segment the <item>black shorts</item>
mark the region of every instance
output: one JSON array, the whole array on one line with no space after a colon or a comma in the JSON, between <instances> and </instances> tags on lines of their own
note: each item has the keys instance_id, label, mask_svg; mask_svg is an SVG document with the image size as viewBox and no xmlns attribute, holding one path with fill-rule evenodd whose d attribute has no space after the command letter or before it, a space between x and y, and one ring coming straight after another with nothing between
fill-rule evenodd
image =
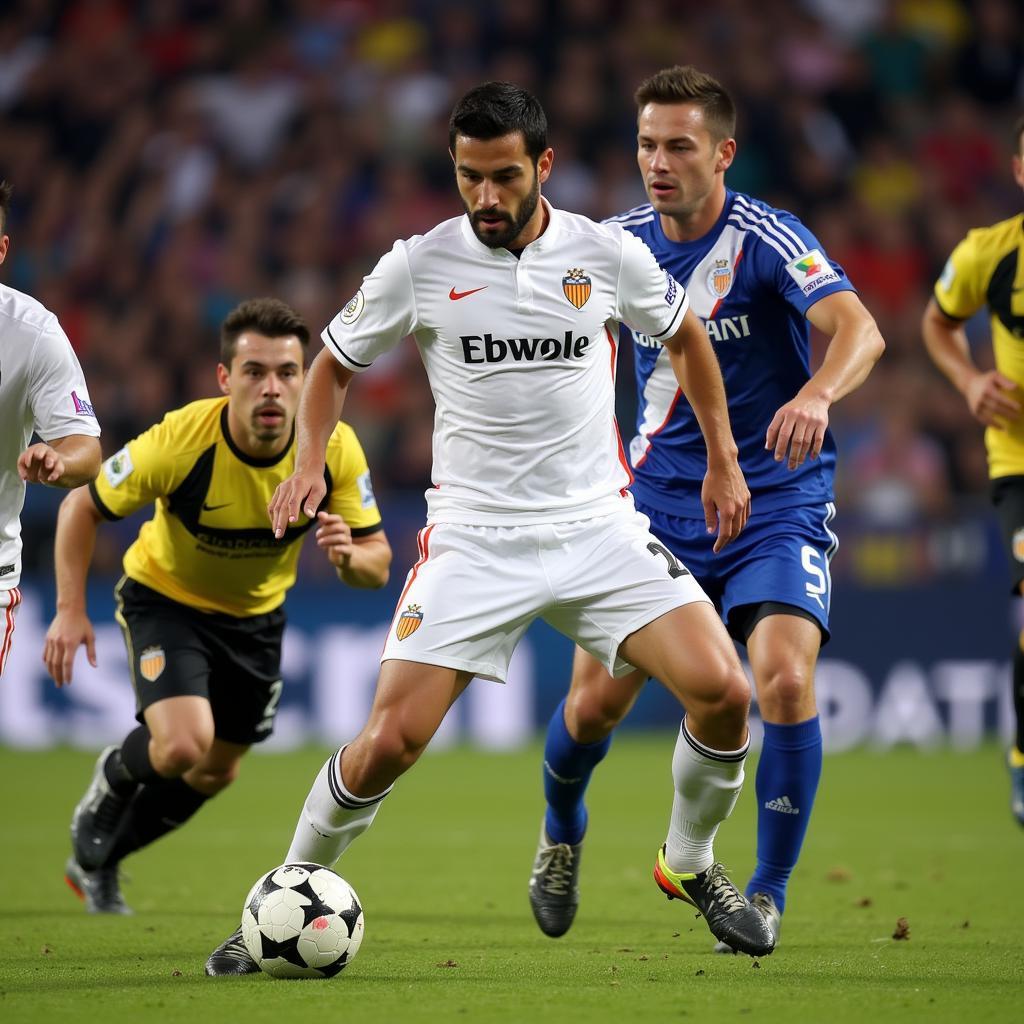
<instances>
[{"instance_id":1,"label":"black shorts","mask_svg":"<svg viewBox=\"0 0 1024 1024\"><path fill-rule=\"evenodd\" d=\"M244 618L198 611L166 597L127 576L116 586L117 616L124 633L137 703L136 719L142 723L144 710L158 701L177 696L200 696L210 701L216 737L232 743L253 744L270 736L283 685L280 670L282 638L286 619L283 609Z\"/></svg>"},{"instance_id":2,"label":"black shorts","mask_svg":"<svg viewBox=\"0 0 1024 1024\"><path fill-rule=\"evenodd\" d=\"M1011 592L1016 595L1021 594L1021 584L1024 579L1024 476L1008 476L994 479L991 486L991 498L998 520L1011 575Z\"/></svg>"}]
</instances>

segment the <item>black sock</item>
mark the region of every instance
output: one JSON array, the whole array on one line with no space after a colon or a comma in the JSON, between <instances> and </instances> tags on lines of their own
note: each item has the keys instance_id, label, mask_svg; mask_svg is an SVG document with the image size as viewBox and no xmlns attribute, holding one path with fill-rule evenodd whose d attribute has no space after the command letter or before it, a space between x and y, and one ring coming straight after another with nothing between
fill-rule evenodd
<instances>
[{"instance_id":1,"label":"black sock","mask_svg":"<svg viewBox=\"0 0 1024 1024\"><path fill-rule=\"evenodd\" d=\"M1016 746L1018 751L1024 753L1024 654L1019 641L1014 651L1012 678L1012 691L1016 722Z\"/></svg>"},{"instance_id":2,"label":"black sock","mask_svg":"<svg viewBox=\"0 0 1024 1024\"><path fill-rule=\"evenodd\" d=\"M126 813L120 835L107 861L108 865L115 864L129 854L143 848L167 833L181 826L198 811L208 796L194 789L181 779L161 779L156 782L144 784L133 799Z\"/></svg>"},{"instance_id":3,"label":"black sock","mask_svg":"<svg viewBox=\"0 0 1024 1024\"><path fill-rule=\"evenodd\" d=\"M127 796L134 792L138 785L160 781L162 777L155 770L150 760L148 749L151 735L146 725L141 725L127 735L119 748L114 750L104 765L104 773L112 789L121 796Z\"/></svg>"}]
</instances>

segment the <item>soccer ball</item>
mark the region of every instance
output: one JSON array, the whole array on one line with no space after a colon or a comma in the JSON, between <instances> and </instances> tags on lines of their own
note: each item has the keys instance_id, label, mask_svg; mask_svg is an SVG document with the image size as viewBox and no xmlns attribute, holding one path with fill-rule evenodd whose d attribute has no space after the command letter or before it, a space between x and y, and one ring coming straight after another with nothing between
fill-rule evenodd
<instances>
[{"instance_id":1,"label":"soccer ball","mask_svg":"<svg viewBox=\"0 0 1024 1024\"><path fill-rule=\"evenodd\" d=\"M246 898L242 913L242 936L246 947L262 971L276 978L330 978L342 971L356 955L364 934L363 912L357 895L346 881L330 869L312 863L291 863L274 868L255 883Z\"/></svg>"}]
</instances>

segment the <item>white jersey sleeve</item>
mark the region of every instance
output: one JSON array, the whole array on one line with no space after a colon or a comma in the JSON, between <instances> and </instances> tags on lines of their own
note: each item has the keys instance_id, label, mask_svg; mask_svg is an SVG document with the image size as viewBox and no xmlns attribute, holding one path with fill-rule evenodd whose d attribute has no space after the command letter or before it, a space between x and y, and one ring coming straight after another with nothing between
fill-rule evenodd
<instances>
[{"instance_id":1,"label":"white jersey sleeve","mask_svg":"<svg viewBox=\"0 0 1024 1024\"><path fill-rule=\"evenodd\" d=\"M406 336L416 330L418 321L412 276L404 241L399 241L381 258L372 272L366 277L357 293L323 330L322 337L325 345L342 365L354 373L364 372L379 355L393 348Z\"/></svg>"},{"instance_id":2,"label":"white jersey sleeve","mask_svg":"<svg viewBox=\"0 0 1024 1024\"><path fill-rule=\"evenodd\" d=\"M90 398L82 369L69 340L54 316L39 334L34 346L30 374L28 401L35 430L44 441L48 442L70 435L100 436L100 430Z\"/></svg>"},{"instance_id":3,"label":"white jersey sleeve","mask_svg":"<svg viewBox=\"0 0 1024 1024\"><path fill-rule=\"evenodd\" d=\"M633 234L622 231L622 250L618 281L616 318L637 332L655 338L670 337L678 327L689 305L689 298L684 288L666 271L662 269L648 247Z\"/></svg>"}]
</instances>

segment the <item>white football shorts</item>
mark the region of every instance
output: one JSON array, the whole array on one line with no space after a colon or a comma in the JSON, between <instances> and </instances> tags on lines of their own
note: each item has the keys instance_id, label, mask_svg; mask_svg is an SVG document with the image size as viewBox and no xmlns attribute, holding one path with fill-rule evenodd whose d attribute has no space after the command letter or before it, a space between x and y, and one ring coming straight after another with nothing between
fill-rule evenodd
<instances>
[{"instance_id":1,"label":"white football shorts","mask_svg":"<svg viewBox=\"0 0 1024 1024\"><path fill-rule=\"evenodd\" d=\"M419 532L419 559L409 573L380 660L398 659L451 668L503 683L514 648L532 621L539 617L593 655L614 675L624 675L633 668L616 654L625 637L676 607L709 599L696 581L650 531L647 517L631 508L609 516L575 522L518 526L474 526L434 523Z\"/></svg>"}]
</instances>

